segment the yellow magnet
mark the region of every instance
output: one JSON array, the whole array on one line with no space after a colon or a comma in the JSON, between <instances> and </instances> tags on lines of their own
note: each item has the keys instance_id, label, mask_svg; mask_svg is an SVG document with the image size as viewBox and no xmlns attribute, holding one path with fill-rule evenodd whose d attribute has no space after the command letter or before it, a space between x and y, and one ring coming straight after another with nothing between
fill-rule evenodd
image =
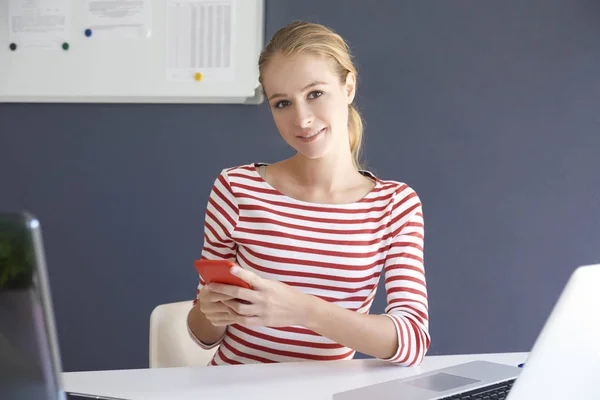
<instances>
[{"instance_id":1,"label":"yellow magnet","mask_svg":"<svg viewBox=\"0 0 600 400\"><path fill-rule=\"evenodd\" d=\"M203 79L203 75L199 72L197 72L196 74L195 72L194 79L199 82L200 81Z\"/></svg>"}]
</instances>

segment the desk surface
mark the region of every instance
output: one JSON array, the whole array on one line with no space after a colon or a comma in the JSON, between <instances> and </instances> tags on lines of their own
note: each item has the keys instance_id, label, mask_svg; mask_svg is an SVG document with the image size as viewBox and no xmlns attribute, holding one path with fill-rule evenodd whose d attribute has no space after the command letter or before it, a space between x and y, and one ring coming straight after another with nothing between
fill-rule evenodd
<instances>
[{"instance_id":1,"label":"desk surface","mask_svg":"<svg viewBox=\"0 0 600 400\"><path fill-rule=\"evenodd\" d=\"M399 378L407 377L436 369L474 360L484 360L511 365L516 365L525 361L528 353L503 353L499 354L483 354L440 356L427 356L421 365L414 367L400 367L375 359L323 362L310 362L207 367L166 368L63 373L65 391L80 394L127 399L145 399L152 400L161 399L180 400L223 399L264 400L275 399L330 400L334 393Z\"/></svg>"}]
</instances>

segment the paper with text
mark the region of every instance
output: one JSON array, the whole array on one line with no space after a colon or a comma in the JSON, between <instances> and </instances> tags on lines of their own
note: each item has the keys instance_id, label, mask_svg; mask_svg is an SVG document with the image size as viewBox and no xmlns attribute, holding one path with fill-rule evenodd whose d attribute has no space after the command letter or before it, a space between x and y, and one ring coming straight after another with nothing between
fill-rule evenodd
<instances>
[{"instance_id":1,"label":"paper with text","mask_svg":"<svg viewBox=\"0 0 600 400\"><path fill-rule=\"evenodd\" d=\"M8 17L9 37L10 43L16 45L16 49L29 48L35 48L55 50L62 50L63 43L68 43L70 36L70 4L69 0L9 0L9 13Z\"/></svg>"},{"instance_id":2,"label":"paper with text","mask_svg":"<svg viewBox=\"0 0 600 400\"><path fill-rule=\"evenodd\" d=\"M234 77L234 66L232 41L235 4L235 0L167 0L167 38L166 61L167 81L195 82L199 72L205 81L218 82L232 81Z\"/></svg>"},{"instance_id":3,"label":"paper with text","mask_svg":"<svg viewBox=\"0 0 600 400\"><path fill-rule=\"evenodd\" d=\"M152 28L152 23L151 0L87 0L87 29L91 29L91 36L95 39L116 39L139 38L147 38L151 36Z\"/></svg>"}]
</instances>

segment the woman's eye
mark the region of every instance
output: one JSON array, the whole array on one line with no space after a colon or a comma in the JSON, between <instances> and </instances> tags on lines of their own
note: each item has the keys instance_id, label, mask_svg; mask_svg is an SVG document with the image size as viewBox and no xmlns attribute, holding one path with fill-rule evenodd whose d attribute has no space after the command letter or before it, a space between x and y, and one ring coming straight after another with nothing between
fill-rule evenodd
<instances>
[{"instance_id":1,"label":"woman's eye","mask_svg":"<svg viewBox=\"0 0 600 400\"><path fill-rule=\"evenodd\" d=\"M289 105L290 103L290 102L286 100L281 100L283 101L280 101L275 104L275 108L283 108Z\"/></svg>"},{"instance_id":2,"label":"woman's eye","mask_svg":"<svg viewBox=\"0 0 600 400\"><path fill-rule=\"evenodd\" d=\"M318 90L309 93L309 98L313 99L316 98L320 97L323 93L322 91Z\"/></svg>"},{"instance_id":3,"label":"woman's eye","mask_svg":"<svg viewBox=\"0 0 600 400\"><path fill-rule=\"evenodd\" d=\"M274 108L282 109L290 105L292 103L288 100L282 100L274 104ZM323 92L319 90L309 92L308 97L310 99L314 99L322 96Z\"/></svg>"}]
</instances>

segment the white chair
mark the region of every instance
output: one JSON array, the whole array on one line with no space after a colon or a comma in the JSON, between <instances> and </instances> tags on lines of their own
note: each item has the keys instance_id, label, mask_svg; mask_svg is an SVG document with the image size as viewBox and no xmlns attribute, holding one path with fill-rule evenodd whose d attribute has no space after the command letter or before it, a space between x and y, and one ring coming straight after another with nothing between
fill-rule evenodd
<instances>
[{"instance_id":1,"label":"white chair","mask_svg":"<svg viewBox=\"0 0 600 400\"><path fill-rule=\"evenodd\" d=\"M152 312L150 318L150 331L149 362L150 368L178 367L191 366L205 366L209 363L218 348L207 350L200 347L190 335L187 325L187 316L193 304L191 300L158 305Z\"/></svg>"}]
</instances>

